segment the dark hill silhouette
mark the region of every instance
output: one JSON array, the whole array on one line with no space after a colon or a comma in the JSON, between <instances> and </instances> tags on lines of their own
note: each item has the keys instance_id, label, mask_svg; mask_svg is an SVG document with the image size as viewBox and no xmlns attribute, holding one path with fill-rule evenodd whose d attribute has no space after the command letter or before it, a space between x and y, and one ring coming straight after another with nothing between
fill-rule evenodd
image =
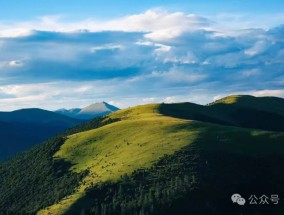
<instances>
[{"instance_id":1,"label":"dark hill silhouette","mask_svg":"<svg viewBox=\"0 0 284 215\"><path fill-rule=\"evenodd\" d=\"M242 96L229 96L212 103L205 106L192 103L161 104L160 111L163 114L179 118L195 120L227 125L250 128L255 128L264 130L279 131L284 131L284 99L273 97L264 97Z\"/></svg>"},{"instance_id":2,"label":"dark hill silhouette","mask_svg":"<svg viewBox=\"0 0 284 215\"><path fill-rule=\"evenodd\" d=\"M18 152L28 149L34 145L40 143L48 138L65 130L79 124L83 121L76 119L71 118L53 112L35 108L33 109L23 109L10 112L0 112L0 160L4 159Z\"/></svg>"}]
</instances>

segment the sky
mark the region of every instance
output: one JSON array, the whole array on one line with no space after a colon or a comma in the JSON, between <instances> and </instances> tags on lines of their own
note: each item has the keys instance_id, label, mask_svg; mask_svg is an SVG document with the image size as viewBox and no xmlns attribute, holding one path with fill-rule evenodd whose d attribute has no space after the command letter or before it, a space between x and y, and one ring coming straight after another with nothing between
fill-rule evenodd
<instances>
[{"instance_id":1,"label":"sky","mask_svg":"<svg viewBox=\"0 0 284 215\"><path fill-rule=\"evenodd\" d=\"M104 101L122 108L142 104L164 102L190 102L205 104L230 94L248 94L256 96L273 96L284 97L284 2L279 0L246 1L242 0L235 1L207 0L202 1L192 0L182 1L154 0L134 1L126 0L116 1L112 0L96 1L54 0L44 1L26 0L21 2L14 0L0 0L0 111L9 111L17 109L35 107L53 110L64 108L84 107L92 103Z\"/></svg>"}]
</instances>

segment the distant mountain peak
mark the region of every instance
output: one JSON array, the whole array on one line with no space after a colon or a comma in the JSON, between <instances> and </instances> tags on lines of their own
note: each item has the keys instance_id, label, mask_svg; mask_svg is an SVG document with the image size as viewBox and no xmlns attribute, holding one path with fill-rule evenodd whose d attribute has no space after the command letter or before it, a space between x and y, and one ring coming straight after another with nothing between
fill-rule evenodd
<instances>
[{"instance_id":1,"label":"distant mountain peak","mask_svg":"<svg viewBox=\"0 0 284 215\"><path fill-rule=\"evenodd\" d=\"M81 109L80 113L87 114L98 114L106 112L111 112L119 110L118 108L107 103L103 101L103 102L94 103L86 107Z\"/></svg>"},{"instance_id":2,"label":"distant mountain peak","mask_svg":"<svg viewBox=\"0 0 284 215\"><path fill-rule=\"evenodd\" d=\"M116 107L112 105L111 105L104 101L100 102L97 102L89 105L83 108L75 108L67 110L66 109L62 109L55 111L58 113L69 116L70 117L81 119L90 119L94 118L111 113L112 112L119 110L120 109Z\"/></svg>"}]
</instances>

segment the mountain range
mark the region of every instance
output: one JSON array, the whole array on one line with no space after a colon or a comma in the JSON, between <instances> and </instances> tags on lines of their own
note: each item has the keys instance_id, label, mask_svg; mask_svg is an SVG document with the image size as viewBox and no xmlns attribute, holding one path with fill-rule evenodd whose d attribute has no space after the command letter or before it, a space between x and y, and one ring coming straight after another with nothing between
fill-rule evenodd
<instances>
[{"instance_id":1,"label":"mountain range","mask_svg":"<svg viewBox=\"0 0 284 215\"><path fill-rule=\"evenodd\" d=\"M41 142L74 126L82 123L89 119L98 117L117 110L119 109L106 103L102 102L93 104L81 109L73 109L69 110L63 109L54 112L37 108L23 109L10 112L0 112L0 134L1 138L0 147L0 160L5 159L17 153L25 150Z\"/></svg>"},{"instance_id":2,"label":"mountain range","mask_svg":"<svg viewBox=\"0 0 284 215\"><path fill-rule=\"evenodd\" d=\"M238 96L226 97L205 106L189 103L165 104L148 104L120 110L76 126L0 164L0 211L7 214L48 214L52 215L69 214L137 214L141 215L150 214L164 215L181 214L191 214L195 215L218 214L267 214L280 215L284 213L284 205L282 201L284 194L284 155L284 99L273 97ZM263 195L268 196L269 205L250 205L250 198L254 195L257 199ZM234 194L239 194L245 199L244 206L233 202L230 197ZM280 197L279 204L273 204L271 195Z\"/></svg>"},{"instance_id":3,"label":"mountain range","mask_svg":"<svg viewBox=\"0 0 284 215\"><path fill-rule=\"evenodd\" d=\"M69 128L79 124L83 122L82 120L75 119L64 116L53 112L40 109L23 109L14 111L10 112L0 112L0 135L1 139L0 144L0 160L7 158L19 152L27 149L45 140L50 137L55 135Z\"/></svg>"},{"instance_id":4,"label":"mountain range","mask_svg":"<svg viewBox=\"0 0 284 215\"><path fill-rule=\"evenodd\" d=\"M99 103L95 103L88 106L84 108L62 109L57 110L54 112L70 117L78 119L88 120L91 119L101 116L106 115L112 112L119 110L120 109L116 107L109 104L105 102L101 102Z\"/></svg>"}]
</instances>

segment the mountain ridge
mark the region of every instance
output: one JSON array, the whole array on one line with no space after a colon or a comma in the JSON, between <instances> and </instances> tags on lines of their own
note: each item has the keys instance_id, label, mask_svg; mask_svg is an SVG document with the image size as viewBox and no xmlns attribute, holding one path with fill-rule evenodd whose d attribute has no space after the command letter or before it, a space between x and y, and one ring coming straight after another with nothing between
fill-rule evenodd
<instances>
[{"instance_id":1,"label":"mountain ridge","mask_svg":"<svg viewBox=\"0 0 284 215\"><path fill-rule=\"evenodd\" d=\"M200 105L188 102L169 104L161 104L160 108L160 112L167 115L179 118L185 119L198 120L225 125L258 129L274 131L284 131L284 99L276 97L258 97L243 95L234 95L232 96L226 97L206 105Z\"/></svg>"},{"instance_id":2,"label":"mountain ridge","mask_svg":"<svg viewBox=\"0 0 284 215\"><path fill-rule=\"evenodd\" d=\"M9 112L0 112L0 134L1 138L0 151L0 161L9 157L21 151L26 150L35 145L40 143L48 138L53 136L67 129L79 124L83 122L82 120L74 119L54 112L41 109L37 108L28 108L26 109L22 109Z\"/></svg>"},{"instance_id":3,"label":"mountain ridge","mask_svg":"<svg viewBox=\"0 0 284 215\"><path fill-rule=\"evenodd\" d=\"M118 108L103 101L103 102L94 103L87 106L83 108L62 109L60 109L55 111L55 112L60 114L68 116L74 118L80 119L87 120L101 116L106 115L115 111L119 110L119 108Z\"/></svg>"},{"instance_id":4,"label":"mountain ridge","mask_svg":"<svg viewBox=\"0 0 284 215\"><path fill-rule=\"evenodd\" d=\"M234 104L240 107L245 106L248 108L250 107L255 109L267 111L273 111L284 116L284 99L279 97L268 96L262 97L256 97L249 95L231 95L215 101L209 104L209 106L211 105L224 104Z\"/></svg>"}]
</instances>

